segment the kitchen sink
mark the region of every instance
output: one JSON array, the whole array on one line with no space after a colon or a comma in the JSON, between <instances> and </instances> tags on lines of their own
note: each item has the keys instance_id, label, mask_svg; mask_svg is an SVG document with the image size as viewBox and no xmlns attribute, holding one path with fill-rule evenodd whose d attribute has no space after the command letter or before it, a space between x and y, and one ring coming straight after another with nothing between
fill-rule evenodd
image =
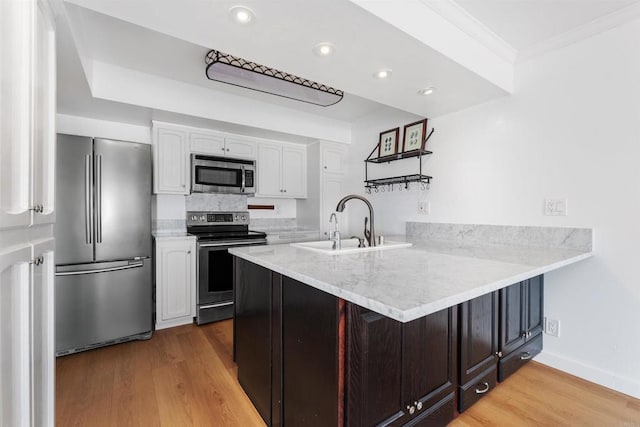
<instances>
[{"instance_id":1,"label":"kitchen sink","mask_svg":"<svg viewBox=\"0 0 640 427\"><path fill-rule=\"evenodd\" d=\"M376 251L391 249L395 249L411 247L412 243L388 241L385 241L383 245L371 247L358 247L359 240L354 238L355 239L345 239L341 240L341 249L332 249L333 241L329 240L295 243L290 243L291 246L329 255L336 255L354 253Z\"/></svg>"}]
</instances>

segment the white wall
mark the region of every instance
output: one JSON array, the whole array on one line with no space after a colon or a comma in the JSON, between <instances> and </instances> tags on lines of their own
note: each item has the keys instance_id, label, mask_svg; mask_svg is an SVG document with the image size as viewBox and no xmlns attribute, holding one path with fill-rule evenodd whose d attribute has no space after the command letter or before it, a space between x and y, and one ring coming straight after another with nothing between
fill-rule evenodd
<instances>
[{"instance_id":1,"label":"white wall","mask_svg":"<svg viewBox=\"0 0 640 427\"><path fill-rule=\"evenodd\" d=\"M561 336L556 338L545 335L545 349L538 360L633 396L640 397L640 342L638 331L640 323L640 264L638 260L640 236L640 41L640 21L636 21L519 65L516 70L516 90L513 96L433 120L436 131L429 144L435 154L424 163L434 179L430 191L397 192L371 195L378 217L377 226L382 233L402 232L406 220L467 223L592 227L595 234L595 257L546 275L545 316L561 320ZM410 122L411 117L374 117L362 120L354 125L351 182L355 190L362 191L363 159L373 146L379 131ZM568 217L542 216L542 200L548 197L568 198ZM425 217L417 214L417 203L422 200L430 201L431 213ZM403 160L388 166L412 171L413 160ZM359 219L352 227L361 228Z\"/></svg>"}]
</instances>

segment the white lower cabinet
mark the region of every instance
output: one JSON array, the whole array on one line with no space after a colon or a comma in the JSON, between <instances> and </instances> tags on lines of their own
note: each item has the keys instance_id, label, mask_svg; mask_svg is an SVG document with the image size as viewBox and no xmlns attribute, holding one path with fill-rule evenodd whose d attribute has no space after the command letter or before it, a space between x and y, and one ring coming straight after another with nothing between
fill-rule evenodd
<instances>
[{"instance_id":1,"label":"white lower cabinet","mask_svg":"<svg viewBox=\"0 0 640 427\"><path fill-rule=\"evenodd\" d=\"M196 242L195 237L155 237L155 284L156 306L156 329L161 329L169 327L192 323L196 308Z\"/></svg>"},{"instance_id":2,"label":"white lower cabinet","mask_svg":"<svg viewBox=\"0 0 640 427\"><path fill-rule=\"evenodd\" d=\"M53 238L47 238L35 244L25 242L10 247L0 248L0 326L0 341L3 347L0 358L0 426L54 426L54 337L53 330L54 320L53 289L54 277Z\"/></svg>"}]
</instances>

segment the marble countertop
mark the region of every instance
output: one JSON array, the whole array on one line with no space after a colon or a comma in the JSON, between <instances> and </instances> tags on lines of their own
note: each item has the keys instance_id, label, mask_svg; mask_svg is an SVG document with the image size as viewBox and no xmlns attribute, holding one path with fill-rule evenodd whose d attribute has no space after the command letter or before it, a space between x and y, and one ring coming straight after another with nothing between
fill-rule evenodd
<instances>
[{"instance_id":1,"label":"marble countertop","mask_svg":"<svg viewBox=\"0 0 640 427\"><path fill-rule=\"evenodd\" d=\"M337 255L326 255L286 245L258 246L229 249L232 254L341 298L402 322L407 322L521 281L591 257L594 253L590 250L468 244L462 244L443 241L415 244L410 248Z\"/></svg>"},{"instance_id":2,"label":"marble countertop","mask_svg":"<svg viewBox=\"0 0 640 427\"><path fill-rule=\"evenodd\" d=\"M166 231L161 231L160 230L152 232L152 236L157 239L166 238L186 238L191 237L195 238L196 237L190 234L185 231L180 231L176 230L174 231L170 230Z\"/></svg>"}]
</instances>

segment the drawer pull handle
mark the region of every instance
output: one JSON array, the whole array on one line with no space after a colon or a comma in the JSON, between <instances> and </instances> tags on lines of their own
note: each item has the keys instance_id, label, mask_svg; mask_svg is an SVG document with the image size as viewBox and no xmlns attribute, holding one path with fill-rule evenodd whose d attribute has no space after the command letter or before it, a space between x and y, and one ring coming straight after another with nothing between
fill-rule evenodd
<instances>
[{"instance_id":1,"label":"drawer pull handle","mask_svg":"<svg viewBox=\"0 0 640 427\"><path fill-rule=\"evenodd\" d=\"M528 360L532 358L532 356L530 352L523 352L522 354L521 352L520 359L523 360Z\"/></svg>"},{"instance_id":2,"label":"drawer pull handle","mask_svg":"<svg viewBox=\"0 0 640 427\"><path fill-rule=\"evenodd\" d=\"M411 405L412 406L408 405L407 404L407 409L410 415L413 415L414 414L416 409L415 406Z\"/></svg>"},{"instance_id":3,"label":"drawer pull handle","mask_svg":"<svg viewBox=\"0 0 640 427\"><path fill-rule=\"evenodd\" d=\"M415 406L418 411L422 410L423 406L423 403L420 401L415 401L414 404Z\"/></svg>"},{"instance_id":4,"label":"drawer pull handle","mask_svg":"<svg viewBox=\"0 0 640 427\"><path fill-rule=\"evenodd\" d=\"M483 394L489 391L490 387L488 383L486 382L483 383L484 388L483 389L477 388L475 389L475 393L478 394Z\"/></svg>"}]
</instances>

